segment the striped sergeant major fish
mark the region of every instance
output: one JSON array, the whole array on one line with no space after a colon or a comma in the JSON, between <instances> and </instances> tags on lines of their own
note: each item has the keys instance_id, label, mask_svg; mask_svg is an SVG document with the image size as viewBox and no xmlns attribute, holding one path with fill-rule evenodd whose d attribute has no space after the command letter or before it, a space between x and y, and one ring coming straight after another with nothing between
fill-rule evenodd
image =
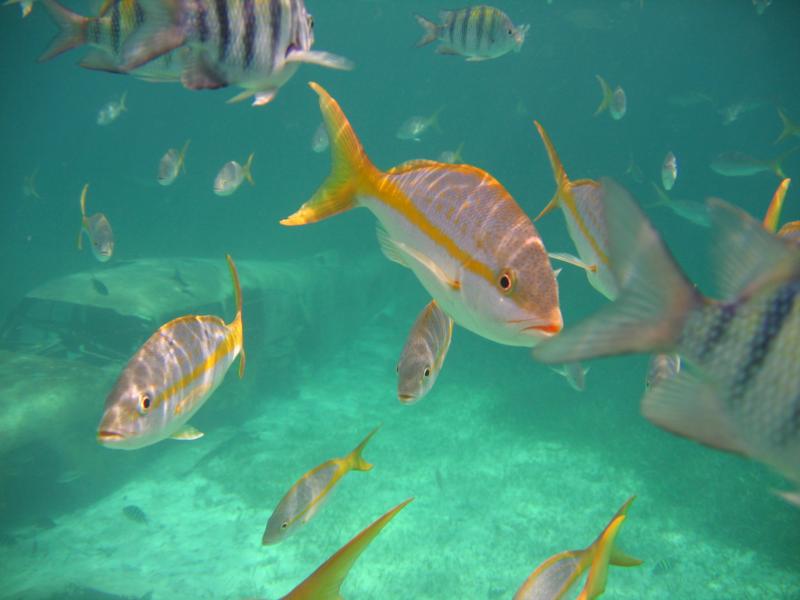
<instances>
[{"instance_id":1,"label":"striped sergeant major fish","mask_svg":"<svg viewBox=\"0 0 800 600\"><path fill-rule=\"evenodd\" d=\"M301 63L310 63L336 69L350 70L353 66L348 60L332 54L311 49L314 42L313 18L307 11L303 0L139 0L146 16L142 25L124 44L123 53L126 70L138 68L163 54L183 46L191 49L190 58L185 62L180 80L187 89L214 89L235 85L245 90L229 101L235 102L254 97L253 105L264 105L273 99L281 86L289 80Z\"/></svg>"},{"instance_id":2,"label":"striped sergeant major fish","mask_svg":"<svg viewBox=\"0 0 800 600\"><path fill-rule=\"evenodd\" d=\"M79 64L84 68L115 73L126 73L122 68L122 50L124 42L144 23L146 16L139 0L105 0L97 16L89 17L75 13L64 7L55 0L41 0L47 12L59 27L59 32L48 48L39 58L39 62L47 61L71 49L87 46L92 47ZM182 49L164 55L157 60L130 72L134 76L147 81L162 82L179 81L186 51Z\"/></svg>"},{"instance_id":3,"label":"striped sergeant major fish","mask_svg":"<svg viewBox=\"0 0 800 600\"><path fill-rule=\"evenodd\" d=\"M107 262L112 257L115 243L113 233L110 222L103 213L96 213L92 215L87 215L86 210L86 199L89 187L88 182L82 189L80 200L81 216L81 228L79 231L77 239L77 246L79 250L83 250L83 235L85 234L89 241L93 254L98 261L103 262Z\"/></svg>"},{"instance_id":4,"label":"striped sergeant major fish","mask_svg":"<svg viewBox=\"0 0 800 600\"><path fill-rule=\"evenodd\" d=\"M435 300L431 300L420 313L410 331L397 365L398 383L398 399L404 404L415 403L427 394L433 386L441 370L452 339L453 320L440 309Z\"/></svg>"},{"instance_id":5,"label":"striped sergeant major fish","mask_svg":"<svg viewBox=\"0 0 800 600\"><path fill-rule=\"evenodd\" d=\"M515 594L512 600L558 600L575 597L568 594L588 569L588 576L582 590L578 596L578 600L589 600L599 597L605 591L609 565L627 567L642 565L643 561L624 554L617 546L616 541L623 523L627 517L627 512L635 497L634 495L624 503L594 542L587 548L580 550L564 551L549 558L534 571Z\"/></svg>"},{"instance_id":6,"label":"striped sergeant major fish","mask_svg":"<svg viewBox=\"0 0 800 600\"><path fill-rule=\"evenodd\" d=\"M557 189L552 199L534 220L536 221L556 208L562 209L569 235L576 247L579 259L563 253L550 253L551 257L584 268L589 282L595 289L612 301L618 293L618 286L611 268L608 248L609 244L602 189L599 183L590 179L570 180L549 135L538 121L534 121L548 154Z\"/></svg>"},{"instance_id":7,"label":"striped sergeant major fish","mask_svg":"<svg viewBox=\"0 0 800 600\"><path fill-rule=\"evenodd\" d=\"M800 483L800 374L796 364L800 351L800 249L766 231L762 225L737 208L715 198L707 201L712 227L717 237L717 274L724 299L718 302L702 295L680 270L655 230L630 196L610 180L604 180L612 268L623 285L617 300L592 317L534 349L534 356L545 362L559 363L596 357L632 353L677 353L691 367L649 389L642 400L642 414L661 428L718 449L738 453L763 462L796 483ZM800 494L783 495L800 506Z\"/></svg>"},{"instance_id":8,"label":"striped sergeant major fish","mask_svg":"<svg viewBox=\"0 0 800 600\"><path fill-rule=\"evenodd\" d=\"M387 512L362 531L341 548L287 595L283 596L280 600L342 600L340 589L350 570L363 552L381 531L413 498L409 498Z\"/></svg>"},{"instance_id":9,"label":"striped sergeant major fish","mask_svg":"<svg viewBox=\"0 0 800 600\"><path fill-rule=\"evenodd\" d=\"M243 340L241 288L237 271L231 256L226 257L233 282L236 304L236 316L229 325L217 316L191 315L177 318L160 327L144 344L128 362L106 400L104 413L98 427L97 440L104 446L115 449L138 449L168 438L187 440L196 439L204 435L187 423L217 388L235 359L240 355L239 376L243 376L245 363Z\"/></svg>"},{"instance_id":10,"label":"striped sergeant major fish","mask_svg":"<svg viewBox=\"0 0 800 600\"><path fill-rule=\"evenodd\" d=\"M319 96L320 106L331 142L332 168L329 176L312 198L280 223L287 226L297 226L319 221L358 206L365 206L376 216L384 231L379 237L383 252L390 259L410 268L440 308L458 324L490 340L507 345L530 347L562 330L563 322L558 299L558 285L543 243L534 225L503 186L487 172L471 165L455 165L415 159L382 173L371 163L338 103L319 85L312 82L311 86Z\"/></svg>"},{"instance_id":11,"label":"striped sergeant major fish","mask_svg":"<svg viewBox=\"0 0 800 600\"><path fill-rule=\"evenodd\" d=\"M343 477L351 471L370 471L374 466L362 458L362 453L368 442L380 428L380 426L372 430L347 456L326 461L306 473L291 487L278 504L269 518L262 539L262 545L272 545L281 542L310 521L324 505L331 492Z\"/></svg>"},{"instance_id":12,"label":"striped sergeant major fish","mask_svg":"<svg viewBox=\"0 0 800 600\"><path fill-rule=\"evenodd\" d=\"M509 17L502 11L491 6L481 5L452 11L440 11L441 26L419 15L415 15L416 20L424 30L424 34L417 43L418 48L437 40L442 43L435 51L440 54L459 55L465 57L467 61L481 61L500 57L511 51L520 52L530 25L515 26Z\"/></svg>"}]
</instances>

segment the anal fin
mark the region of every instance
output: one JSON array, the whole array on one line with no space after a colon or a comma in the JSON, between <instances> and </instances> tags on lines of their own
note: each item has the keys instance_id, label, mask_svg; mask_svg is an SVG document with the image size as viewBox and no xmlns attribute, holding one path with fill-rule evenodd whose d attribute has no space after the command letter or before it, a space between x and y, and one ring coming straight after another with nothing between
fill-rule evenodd
<instances>
[{"instance_id":1,"label":"anal fin","mask_svg":"<svg viewBox=\"0 0 800 600\"><path fill-rule=\"evenodd\" d=\"M189 424L186 424L170 436L172 440L173 439L183 441L190 441L198 439L204 436L204 433L198 430Z\"/></svg>"}]
</instances>

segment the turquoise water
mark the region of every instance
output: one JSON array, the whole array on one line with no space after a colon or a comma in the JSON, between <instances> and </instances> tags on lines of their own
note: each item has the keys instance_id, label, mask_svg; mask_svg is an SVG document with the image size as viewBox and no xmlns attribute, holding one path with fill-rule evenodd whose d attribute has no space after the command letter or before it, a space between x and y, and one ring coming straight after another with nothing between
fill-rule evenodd
<instances>
[{"instance_id":1,"label":"turquoise water","mask_svg":"<svg viewBox=\"0 0 800 600\"><path fill-rule=\"evenodd\" d=\"M508 599L538 564L557 552L589 545L627 497L637 495L619 539L626 551L646 561L639 568L610 570L606 598L800 599L800 513L769 491L791 486L765 467L670 436L638 415L647 357L614 358L592 362L587 391L578 393L524 349L500 346L459 328L434 391L413 407L398 403L394 367L410 325L429 298L412 273L380 256L371 213L358 210L303 229L277 224L310 196L329 171L329 157L309 148L320 118L315 95L304 83L317 80L339 101L374 162L381 168L463 146L463 160L491 172L534 217L554 194L550 166L531 120L545 124L572 178L612 176L636 195L692 280L713 292L713 266L706 260L708 232L661 208L651 208L664 154L672 149L680 164L673 198L722 197L761 218L779 180L769 173L731 179L712 172L707 163L720 152L741 151L766 160L789 150L796 139L773 145L781 130L776 106L800 120L799 3L777 0L759 17L750 0L646 2L511 1L498 4L515 22L532 24L522 51L477 64L412 46L421 33L412 13L434 17L441 6L430 2L308 1L316 23L316 47L354 60L352 73L304 65L266 108L224 103L236 91L199 92L79 69L80 49L42 65L35 62L56 29L40 5L22 22L15 6L1 10L3 92L0 96L2 264L0 355L0 598L128 598L279 598L378 516L408 497L415 497L365 552L342 587L345 598ZM135 452L114 452L95 444L96 429L106 397L126 360L157 326L188 311L234 316L224 257L226 252L251 270L272 274L266 285L244 282L247 371L241 381L232 372L192 422L206 435L195 442L166 441ZM383 425L364 453L375 469L347 475L318 517L279 546L261 547L260 537L271 511L296 478L325 460L346 454L379 423ZM104 211L115 229L116 255L107 265L76 249L80 188L89 181L88 211ZM579 270L566 267L558 279L566 327L605 304ZM246 183L231 197L212 194L213 177L228 160L243 161L253 151L255 188ZM626 89L629 111L621 121L592 115L601 98L595 74ZM185 172L168 188L155 182L159 158L191 137ZM398 140L394 132L411 115L431 115L441 107L440 124L418 143ZM549 251L575 252L561 216L554 213L536 224ZM95 123L99 107L127 91L128 111L106 128ZM154 302L151 313L122 319L114 309L137 294ZM756 105L727 126L718 111L740 101ZM789 188L782 221L800 218L796 189ZM670 97L697 91L712 99L682 108ZM24 179L34 172L39 199L23 194ZM122 509L133 504L146 514L146 524L129 518ZM800 170L800 153L784 161L787 177ZM71 275L84 286L68 297L63 278ZM626 172L632 160L645 174L641 182ZM173 296L146 292L156 281ZM22 339L16 331L50 332ZM146 265L119 276L124 266Z\"/></svg>"}]
</instances>

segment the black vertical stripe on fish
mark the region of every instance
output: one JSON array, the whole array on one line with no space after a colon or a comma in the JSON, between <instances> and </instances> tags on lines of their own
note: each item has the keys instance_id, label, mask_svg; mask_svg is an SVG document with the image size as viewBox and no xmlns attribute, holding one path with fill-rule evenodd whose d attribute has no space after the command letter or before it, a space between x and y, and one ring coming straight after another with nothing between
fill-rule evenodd
<instances>
[{"instance_id":1,"label":"black vertical stripe on fish","mask_svg":"<svg viewBox=\"0 0 800 600\"><path fill-rule=\"evenodd\" d=\"M703 341L698 354L698 359L703 360L715 348L726 332L728 327L736 315L738 305L734 302L728 304L724 304L709 327L708 333Z\"/></svg>"},{"instance_id":2,"label":"black vertical stripe on fish","mask_svg":"<svg viewBox=\"0 0 800 600\"><path fill-rule=\"evenodd\" d=\"M111 42L113 50L116 55L119 51L120 37L120 3L118 2L113 4L111 11Z\"/></svg>"},{"instance_id":3,"label":"black vertical stripe on fish","mask_svg":"<svg viewBox=\"0 0 800 600\"><path fill-rule=\"evenodd\" d=\"M747 357L734 379L731 400L735 405L742 399L747 385L761 367L769 353L771 345L781 332L785 319L790 315L796 298L800 290L800 281L791 281L778 289L769 300L768 304L757 330L750 343Z\"/></svg>"},{"instance_id":4,"label":"black vertical stripe on fish","mask_svg":"<svg viewBox=\"0 0 800 600\"><path fill-rule=\"evenodd\" d=\"M100 29L100 23L99 19L94 19L90 21L89 30L87 36L88 39L96 44L100 43L101 30Z\"/></svg>"},{"instance_id":5,"label":"black vertical stripe on fish","mask_svg":"<svg viewBox=\"0 0 800 600\"><path fill-rule=\"evenodd\" d=\"M271 71L274 71L277 59L278 45L281 37L282 5L281 0L272 0L270 4L270 63L272 66Z\"/></svg>"},{"instance_id":6,"label":"black vertical stripe on fish","mask_svg":"<svg viewBox=\"0 0 800 600\"><path fill-rule=\"evenodd\" d=\"M485 36L484 35L485 19L487 7L480 7L478 10L478 14L476 27L475 40L476 41L475 46L476 50L480 48Z\"/></svg>"},{"instance_id":7,"label":"black vertical stripe on fish","mask_svg":"<svg viewBox=\"0 0 800 600\"><path fill-rule=\"evenodd\" d=\"M460 16L462 17L461 27L460 32L460 44L462 49L466 49L468 31L468 27L471 9L467 9L462 12Z\"/></svg>"},{"instance_id":8,"label":"black vertical stripe on fish","mask_svg":"<svg viewBox=\"0 0 800 600\"><path fill-rule=\"evenodd\" d=\"M451 12L448 17L446 25L447 29L447 39L450 45L452 46L454 42L454 29L456 21L456 15Z\"/></svg>"},{"instance_id":9,"label":"black vertical stripe on fish","mask_svg":"<svg viewBox=\"0 0 800 600\"><path fill-rule=\"evenodd\" d=\"M144 22L145 14L143 9L139 1L135 0L133 4L134 8L134 13L135 23L136 27L141 26Z\"/></svg>"},{"instance_id":10,"label":"black vertical stripe on fish","mask_svg":"<svg viewBox=\"0 0 800 600\"><path fill-rule=\"evenodd\" d=\"M227 0L215 0L215 8L217 20L219 27L219 44L218 57L219 61L224 61L227 54L230 37L230 31L228 13Z\"/></svg>"},{"instance_id":11,"label":"black vertical stripe on fish","mask_svg":"<svg viewBox=\"0 0 800 600\"><path fill-rule=\"evenodd\" d=\"M197 8L197 13L198 25L197 25L200 42L203 43L207 41L209 37L208 15L206 5L203 1L196 4Z\"/></svg>"},{"instance_id":12,"label":"black vertical stripe on fish","mask_svg":"<svg viewBox=\"0 0 800 600\"><path fill-rule=\"evenodd\" d=\"M496 30L495 23L497 16L495 11L489 10L488 13L488 23L487 21L488 38L487 49L493 46L496 40L495 34Z\"/></svg>"},{"instance_id":13,"label":"black vertical stripe on fish","mask_svg":"<svg viewBox=\"0 0 800 600\"><path fill-rule=\"evenodd\" d=\"M789 405L789 411L788 418L780 420L780 424L771 434L770 441L777 446L781 446L789 442L796 440L800 435L800 392L792 400Z\"/></svg>"},{"instance_id":14,"label":"black vertical stripe on fish","mask_svg":"<svg viewBox=\"0 0 800 600\"><path fill-rule=\"evenodd\" d=\"M243 0L243 6L242 15L244 27L244 45L245 57L244 64L245 68L249 67L254 57L254 51L256 27L256 18L254 8L254 0Z\"/></svg>"}]
</instances>

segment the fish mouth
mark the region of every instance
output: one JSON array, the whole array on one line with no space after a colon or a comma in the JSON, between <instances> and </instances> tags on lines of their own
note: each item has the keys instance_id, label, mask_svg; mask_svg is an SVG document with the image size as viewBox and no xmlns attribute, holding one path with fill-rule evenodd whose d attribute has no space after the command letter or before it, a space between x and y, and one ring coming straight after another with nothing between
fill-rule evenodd
<instances>
[{"instance_id":1,"label":"fish mouth","mask_svg":"<svg viewBox=\"0 0 800 600\"><path fill-rule=\"evenodd\" d=\"M97 438L98 442L102 444L106 444L110 443L117 442L124 440L124 436L117 432L109 430L99 430L97 434Z\"/></svg>"},{"instance_id":2,"label":"fish mouth","mask_svg":"<svg viewBox=\"0 0 800 600\"><path fill-rule=\"evenodd\" d=\"M416 399L414 395L403 393L399 393L398 396L399 401L404 404L410 404L416 401Z\"/></svg>"}]
</instances>

